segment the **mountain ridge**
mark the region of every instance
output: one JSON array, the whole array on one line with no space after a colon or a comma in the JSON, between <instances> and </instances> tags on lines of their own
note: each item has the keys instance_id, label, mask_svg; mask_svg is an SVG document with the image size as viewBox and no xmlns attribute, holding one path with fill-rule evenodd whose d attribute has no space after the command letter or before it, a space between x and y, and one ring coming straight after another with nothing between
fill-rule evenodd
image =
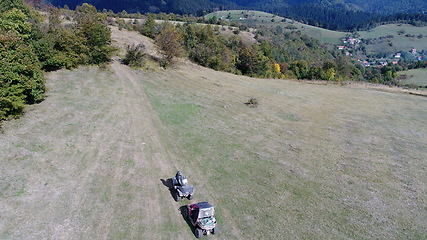
<instances>
[{"instance_id":1,"label":"mountain ridge","mask_svg":"<svg viewBox=\"0 0 427 240\"><path fill-rule=\"evenodd\" d=\"M271 10L302 5L311 5L334 8L337 7L343 7L348 10L355 11L363 11L383 15L402 13L424 13L427 8L427 0L374 0L370 1L356 0L305 0L301 1L295 0L251 0L247 1L239 0L164 0L160 1L154 0L147 0L143 1L133 0L121 0L123 1L112 0L48 0L51 4L63 6L67 5L72 8L85 2L89 3L95 6L99 9L110 9L117 12L124 10L130 12L172 12L182 14L193 14L199 11L211 11L217 8L220 10L237 9L238 7L249 8L256 10L264 10L266 8Z\"/></svg>"},{"instance_id":2,"label":"mountain ridge","mask_svg":"<svg viewBox=\"0 0 427 240\"><path fill-rule=\"evenodd\" d=\"M402 14L407 15L412 15L411 20L427 22L426 12L427 6L427 0L415 0L411 1L405 0L375 0L367 2L360 0L305 0L301 1L293 0L252 0L248 1L238 0L149 0L142 1L134 0L46 0L55 6L67 6L72 9L85 2L94 5L97 9L110 10L117 13L125 11L128 13L161 13L159 12L187 15L203 16L211 12L222 10L234 10L238 9L247 10L256 10L263 11L306 23L310 25L326 28L331 30L350 31L364 29L368 29L381 22L395 21L397 19L408 20L408 16L401 16Z\"/></svg>"}]
</instances>

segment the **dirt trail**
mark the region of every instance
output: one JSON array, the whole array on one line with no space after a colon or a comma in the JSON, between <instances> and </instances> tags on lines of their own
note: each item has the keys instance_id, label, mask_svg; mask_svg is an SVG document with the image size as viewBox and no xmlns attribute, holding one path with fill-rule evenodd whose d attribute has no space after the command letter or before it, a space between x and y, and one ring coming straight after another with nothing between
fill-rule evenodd
<instances>
[{"instance_id":1,"label":"dirt trail","mask_svg":"<svg viewBox=\"0 0 427 240\"><path fill-rule=\"evenodd\" d=\"M131 99L127 98L122 104L133 112L129 117L129 127L132 134L132 141L135 145L135 149L140 149L140 151L135 151L133 159L135 159L135 169L141 169L141 177L134 179L135 184L143 187L140 199L146 201L141 201L143 208L143 222L150 223L148 228L158 230L157 233L160 233L166 222L171 221L172 216L177 219L181 218L177 208L173 208L172 200L161 180L166 179L177 170L177 165L172 154L164 147L157 129L161 128L161 124L146 97L140 82L135 79L129 68L117 62L112 63L112 68L123 84L122 85L126 88L124 92L126 94L132 93L134 97Z\"/></svg>"},{"instance_id":2,"label":"dirt trail","mask_svg":"<svg viewBox=\"0 0 427 240\"><path fill-rule=\"evenodd\" d=\"M23 118L5 123L4 133L0 135L0 146L2 146L2 158L0 186L0 239L168 239L172 237L187 238L192 234L178 210L183 203L175 203L166 187L161 180L170 177L178 168L173 155L164 147L157 129L162 129L161 124L146 97L140 79L135 79L131 69L114 60L109 70L100 70L96 68L83 68L72 71L60 71L50 75L48 83L51 90L46 101L37 106L32 107ZM188 231L176 231L182 228Z\"/></svg>"},{"instance_id":3,"label":"dirt trail","mask_svg":"<svg viewBox=\"0 0 427 240\"><path fill-rule=\"evenodd\" d=\"M1 155L0 174L0 239L169 239L174 238L181 239L194 237L190 228L182 218L179 208L188 202L175 203L164 182L181 167L174 153L170 151L161 138L161 134L168 134L148 100L142 84L151 74L133 70L126 66L117 57L105 70L94 67L83 67L72 71L64 70L49 74L47 83L49 90L47 99L38 105L30 107L23 118L4 123L4 131L0 136ZM158 53L152 41L134 32L120 31L113 27L113 43L123 51L125 44L144 43L148 54L156 58ZM167 78L172 76L166 74L159 74Z\"/></svg>"}]
</instances>

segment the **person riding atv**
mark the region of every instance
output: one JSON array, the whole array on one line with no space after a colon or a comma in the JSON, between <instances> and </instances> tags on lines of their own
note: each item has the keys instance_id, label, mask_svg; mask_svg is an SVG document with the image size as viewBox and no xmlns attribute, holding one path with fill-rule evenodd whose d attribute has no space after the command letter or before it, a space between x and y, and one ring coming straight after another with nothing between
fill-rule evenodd
<instances>
[{"instance_id":1,"label":"person riding atv","mask_svg":"<svg viewBox=\"0 0 427 240\"><path fill-rule=\"evenodd\" d=\"M176 175L175 176L176 179L178 184L181 186L187 185L188 181L186 180L188 179L183 176L181 171L177 171Z\"/></svg>"},{"instance_id":2,"label":"person riding atv","mask_svg":"<svg viewBox=\"0 0 427 240\"><path fill-rule=\"evenodd\" d=\"M192 185L188 185L188 181L186 177L183 176L181 171L177 171L176 175L172 178L172 189L173 189L175 193L174 194L175 199L178 203L182 198L187 198L191 201L193 199L194 189Z\"/></svg>"}]
</instances>

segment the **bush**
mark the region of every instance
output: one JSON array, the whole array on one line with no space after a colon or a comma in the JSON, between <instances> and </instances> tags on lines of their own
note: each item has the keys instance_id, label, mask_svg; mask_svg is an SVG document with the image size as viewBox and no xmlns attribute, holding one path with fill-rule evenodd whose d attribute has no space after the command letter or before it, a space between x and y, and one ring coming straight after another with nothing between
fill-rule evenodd
<instances>
[{"instance_id":1,"label":"bush","mask_svg":"<svg viewBox=\"0 0 427 240\"><path fill-rule=\"evenodd\" d=\"M25 104L31 104L39 102L44 99L45 88L43 74L40 69L41 65L33 51L22 39L14 34L10 32L6 34L0 34L0 59L2 59L2 63L0 67L0 120L8 119L18 116L24 109Z\"/></svg>"},{"instance_id":2,"label":"bush","mask_svg":"<svg viewBox=\"0 0 427 240\"><path fill-rule=\"evenodd\" d=\"M145 47L143 44L139 44L137 45L129 45L126 47L127 51L127 52L124 59L123 58L123 63L132 67L140 67L142 66L142 62L145 56L146 56L145 51Z\"/></svg>"},{"instance_id":3,"label":"bush","mask_svg":"<svg viewBox=\"0 0 427 240\"><path fill-rule=\"evenodd\" d=\"M258 106L258 100L255 98L251 97L245 104L253 108L259 107Z\"/></svg>"},{"instance_id":4,"label":"bush","mask_svg":"<svg viewBox=\"0 0 427 240\"><path fill-rule=\"evenodd\" d=\"M20 116L19 115L25 108L25 103L21 96L12 95L10 96L5 96L7 97L0 96L0 120L5 120Z\"/></svg>"}]
</instances>

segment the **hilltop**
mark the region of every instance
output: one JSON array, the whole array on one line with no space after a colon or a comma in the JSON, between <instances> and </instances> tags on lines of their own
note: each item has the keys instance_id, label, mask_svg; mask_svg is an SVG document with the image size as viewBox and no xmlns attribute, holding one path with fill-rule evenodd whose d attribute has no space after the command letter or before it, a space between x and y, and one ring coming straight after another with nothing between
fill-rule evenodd
<instances>
[{"instance_id":1,"label":"hilltop","mask_svg":"<svg viewBox=\"0 0 427 240\"><path fill-rule=\"evenodd\" d=\"M375 91L358 87L345 87L335 84L321 85L289 80L250 78L208 69L183 60L166 69L132 69L120 63L121 54L116 60L102 67L91 66L53 72L47 76L48 96L42 103L30 106L24 117L6 122L0 140L2 152L0 188L1 220L0 236L4 239L137 239L190 238L194 236L179 210L187 201L175 203L164 181L181 169L196 189L195 201L208 201L215 206L220 233L214 238L225 239L297 239L301 238L334 239L357 238L403 239L426 238L425 224L427 203L425 148L427 140L425 98L408 94ZM133 42L145 42L148 54L157 52L151 40L136 33L114 29L112 38L117 47ZM250 98L257 98L258 108L251 108L244 104Z\"/></svg>"}]
</instances>

